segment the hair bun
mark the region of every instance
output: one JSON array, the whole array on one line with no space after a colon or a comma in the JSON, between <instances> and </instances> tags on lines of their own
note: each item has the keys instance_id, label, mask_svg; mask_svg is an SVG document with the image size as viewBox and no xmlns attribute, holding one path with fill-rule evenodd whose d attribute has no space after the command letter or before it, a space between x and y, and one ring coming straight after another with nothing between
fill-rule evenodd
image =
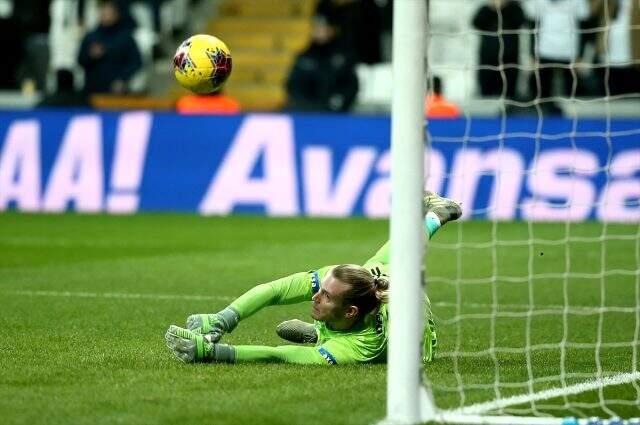
<instances>
[{"instance_id":1,"label":"hair bun","mask_svg":"<svg viewBox=\"0 0 640 425\"><path fill-rule=\"evenodd\" d=\"M389 281L386 277L380 276L378 277L374 277L375 295L377 300L384 302L388 302L389 292Z\"/></svg>"}]
</instances>

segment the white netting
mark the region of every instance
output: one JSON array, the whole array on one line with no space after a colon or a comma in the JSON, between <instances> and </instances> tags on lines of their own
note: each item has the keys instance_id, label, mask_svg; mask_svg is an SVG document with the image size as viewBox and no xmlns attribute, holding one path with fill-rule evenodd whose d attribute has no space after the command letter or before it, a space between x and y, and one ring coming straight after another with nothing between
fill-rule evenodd
<instances>
[{"instance_id":1,"label":"white netting","mask_svg":"<svg viewBox=\"0 0 640 425\"><path fill-rule=\"evenodd\" d=\"M427 259L428 290L439 325L439 360L425 371L437 408L456 413L548 417L640 417L640 374L638 365L640 334L640 59L640 2L628 0L544 0L504 1L430 0L428 34L428 79L433 83L435 77L442 79L444 96L461 108L463 123L430 122L431 170L427 186L463 202L466 218L483 217L489 221L471 220L447 227L430 243ZM497 47L499 63L492 64L487 48ZM514 29L520 4L524 23ZM479 117L498 118L484 123ZM502 3L494 10L490 4Z\"/></svg>"}]
</instances>

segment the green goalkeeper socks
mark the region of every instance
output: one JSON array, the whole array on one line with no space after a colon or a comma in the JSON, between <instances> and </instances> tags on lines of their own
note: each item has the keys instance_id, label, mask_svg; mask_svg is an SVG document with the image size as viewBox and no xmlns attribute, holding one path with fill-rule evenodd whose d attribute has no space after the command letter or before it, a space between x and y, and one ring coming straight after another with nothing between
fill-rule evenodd
<instances>
[{"instance_id":1,"label":"green goalkeeper socks","mask_svg":"<svg viewBox=\"0 0 640 425\"><path fill-rule=\"evenodd\" d=\"M462 210L460 204L450 199L442 197L435 193L426 191L422 202L426 213L424 221L425 229L430 240L433 237L439 228L448 222L456 220L462 216Z\"/></svg>"},{"instance_id":2,"label":"green goalkeeper socks","mask_svg":"<svg viewBox=\"0 0 640 425\"><path fill-rule=\"evenodd\" d=\"M434 212L430 211L426 215L424 221L425 230L428 234L428 238L431 239L435 234L441 226L441 223L439 218Z\"/></svg>"}]
</instances>

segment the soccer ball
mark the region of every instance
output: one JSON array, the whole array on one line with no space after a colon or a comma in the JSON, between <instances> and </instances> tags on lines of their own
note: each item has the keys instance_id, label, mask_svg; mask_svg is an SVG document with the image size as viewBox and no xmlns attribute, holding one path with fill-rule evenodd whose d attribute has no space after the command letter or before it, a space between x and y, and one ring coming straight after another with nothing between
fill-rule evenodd
<instances>
[{"instance_id":1,"label":"soccer ball","mask_svg":"<svg viewBox=\"0 0 640 425\"><path fill-rule=\"evenodd\" d=\"M212 93L220 89L231 73L232 63L231 52L222 40L210 35L201 34L192 36L186 40L178 47L173 60L174 74L180 85L198 94Z\"/></svg>"}]
</instances>

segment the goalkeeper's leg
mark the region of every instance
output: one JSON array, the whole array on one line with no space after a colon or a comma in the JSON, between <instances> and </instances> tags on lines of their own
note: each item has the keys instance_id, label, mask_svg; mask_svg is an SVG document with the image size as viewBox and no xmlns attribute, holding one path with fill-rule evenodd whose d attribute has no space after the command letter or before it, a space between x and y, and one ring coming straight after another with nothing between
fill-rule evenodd
<instances>
[{"instance_id":1,"label":"goalkeeper's leg","mask_svg":"<svg viewBox=\"0 0 640 425\"><path fill-rule=\"evenodd\" d=\"M439 224L438 228L444 225L448 222L456 220L461 217L462 213L461 205L457 202L448 198L443 197L433 192L425 191L423 198L423 205L425 217L425 221L432 214L438 218ZM428 228L429 238L431 238L436 231L431 232Z\"/></svg>"},{"instance_id":2,"label":"goalkeeper's leg","mask_svg":"<svg viewBox=\"0 0 640 425\"><path fill-rule=\"evenodd\" d=\"M315 344L318 340L318 336L314 325L297 319L293 319L280 323L276 329L276 333L283 339L295 343L311 343Z\"/></svg>"},{"instance_id":3,"label":"goalkeeper's leg","mask_svg":"<svg viewBox=\"0 0 640 425\"><path fill-rule=\"evenodd\" d=\"M439 229L448 222L456 220L462 216L462 210L460 204L455 201L441 196L433 192L425 191L423 198L424 224L424 229L429 239L431 239ZM425 298L423 338L422 360L426 363L433 361L437 347L437 338L435 322L433 321L429 297L425 293ZM390 243L386 242L364 266L372 271L372 273L386 273L390 259Z\"/></svg>"},{"instance_id":4,"label":"goalkeeper's leg","mask_svg":"<svg viewBox=\"0 0 640 425\"><path fill-rule=\"evenodd\" d=\"M424 229L429 239L433 237L438 230L448 222L456 220L462 216L462 210L460 204L450 199L440 196L433 192L425 191L423 198L424 224ZM390 260L390 243L386 242L363 266L368 269L372 269L376 266L383 269L383 274L388 267Z\"/></svg>"}]
</instances>

